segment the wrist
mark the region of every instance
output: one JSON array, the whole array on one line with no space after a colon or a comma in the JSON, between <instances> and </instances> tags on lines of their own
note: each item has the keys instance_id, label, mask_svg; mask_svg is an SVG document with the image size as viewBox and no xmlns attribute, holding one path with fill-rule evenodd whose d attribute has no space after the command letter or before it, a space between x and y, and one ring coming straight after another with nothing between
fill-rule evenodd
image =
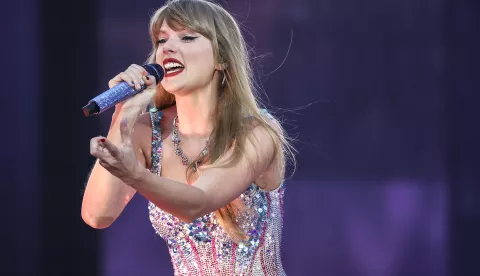
<instances>
[{"instance_id":1,"label":"wrist","mask_svg":"<svg viewBox=\"0 0 480 276\"><path fill-rule=\"evenodd\" d=\"M147 174L149 171L144 167L137 161L137 162L131 174L128 178L123 180L124 183L129 186L135 189L138 189L141 185L141 184L145 182Z\"/></svg>"},{"instance_id":2,"label":"wrist","mask_svg":"<svg viewBox=\"0 0 480 276\"><path fill-rule=\"evenodd\" d=\"M132 130L134 126L141 113L140 111L136 111L131 109L127 110L121 109L122 110L117 110L113 113L110 127L110 131L113 128L119 128L121 123L125 120L127 120L128 129Z\"/></svg>"},{"instance_id":3,"label":"wrist","mask_svg":"<svg viewBox=\"0 0 480 276\"><path fill-rule=\"evenodd\" d=\"M112 115L112 123L115 122L120 122L124 119L126 118L130 121L137 118L141 115L142 111L140 108L125 108L121 107L123 108L116 108L113 114Z\"/></svg>"}]
</instances>

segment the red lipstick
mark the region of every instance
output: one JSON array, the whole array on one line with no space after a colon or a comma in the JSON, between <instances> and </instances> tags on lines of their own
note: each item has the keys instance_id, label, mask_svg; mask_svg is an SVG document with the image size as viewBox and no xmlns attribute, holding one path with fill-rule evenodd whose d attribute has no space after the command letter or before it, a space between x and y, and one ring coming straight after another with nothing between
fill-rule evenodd
<instances>
[{"instance_id":1,"label":"red lipstick","mask_svg":"<svg viewBox=\"0 0 480 276\"><path fill-rule=\"evenodd\" d=\"M174 58L167 58L163 61L163 65L165 72L165 77L171 77L175 76L179 74L184 71L184 66L181 62ZM176 63L176 66L168 65L170 63Z\"/></svg>"}]
</instances>

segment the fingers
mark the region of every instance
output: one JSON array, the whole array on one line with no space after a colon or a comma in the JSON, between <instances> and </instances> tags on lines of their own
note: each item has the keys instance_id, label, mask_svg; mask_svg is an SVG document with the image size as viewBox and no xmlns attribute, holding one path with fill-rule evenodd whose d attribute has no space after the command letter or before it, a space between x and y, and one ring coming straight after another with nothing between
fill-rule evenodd
<instances>
[{"instance_id":1,"label":"fingers","mask_svg":"<svg viewBox=\"0 0 480 276\"><path fill-rule=\"evenodd\" d=\"M138 65L132 65L131 69L134 74L138 77L138 83L139 81L142 85L146 85L147 87L156 86L155 77L149 74L144 68Z\"/></svg>"},{"instance_id":2,"label":"fingers","mask_svg":"<svg viewBox=\"0 0 480 276\"><path fill-rule=\"evenodd\" d=\"M103 146L101 146L99 141L104 138L99 136L100 137L95 137L90 140L90 154L94 156L95 157L99 158L102 156L103 158L102 152L103 154Z\"/></svg>"},{"instance_id":3,"label":"fingers","mask_svg":"<svg viewBox=\"0 0 480 276\"><path fill-rule=\"evenodd\" d=\"M108 163L107 163L101 159L98 159L99 164L103 167L106 168L110 167L109 166Z\"/></svg>"},{"instance_id":4,"label":"fingers","mask_svg":"<svg viewBox=\"0 0 480 276\"><path fill-rule=\"evenodd\" d=\"M112 142L105 138L101 138L99 141L99 146L101 147L103 146L109 153L112 157L117 158L119 155L119 150Z\"/></svg>"},{"instance_id":5,"label":"fingers","mask_svg":"<svg viewBox=\"0 0 480 276\"><path fill-rule=\"evenodd\" d=\"M136 74L140 81L148 87L155 86L156 84L155 80L156 81L154 76L150 75L149 74L144 68L138 65L132 65L131 67L133 71L135 71Z\"/></svg>"},{"instance_id":6,"label":"fingers","mask_svg":"<svg viewBox=\"0 0 480 276\"><path fill-rule=\"evenodd\" d=\"M156 84L156 81L154 76L150 75L146 75L148 76L144 76L145 85L148 87L157 85Z\"/></svg>"},{"instance_id":7,"label":"fingers","mask_svg":"<svg viewBox=\"0 0 480 276\"><path fill-rule=\"evenodd\" d=\"M144 82L143 77L146 72L144 68L138 65L133 64L125 71L126 75L127 73L131 79L132 83L133 82L135 89L140 90L145 83Z\"/></svg>"},{"instance_id":8,"label":"fingers","mask_svg":"<svg viewBox=\"0 0 480 276\"><path fill-rule=\"evenodd\" d=\"M90 154L95 157L101 160L105 160L109 157L117 158L120 155L119 150L114 144L104 137L100 136L99 137L95 137L91 139L90 144Z\"/></svg>"},{"instance_id":9,"label":"fingers","mask_svg":"<svg viewBox=\"0 0 480 276\"><path fill-rule=\"evenodd\" d=\"M131 82L131 80L124 80L123 72L117 75L108 82L109 89L110 88L112 88L122 82L125 81L130 84Z\"/></svg>"},{"instance_id":10,"label":"fingers","mask_svg":"<svg viewBox=\"0 0 480 276\"><path fill-rule=\"evenodd\" d=\"M144 77L148 75L148 73L144 68L138 65L134 64L131 64L125 71L120 73L113 78L109 81L109 87L111 88L120 83L124 81L128 83L131 87L133 87L139 91L148 80Z\"/></svg>"}]
</instances>

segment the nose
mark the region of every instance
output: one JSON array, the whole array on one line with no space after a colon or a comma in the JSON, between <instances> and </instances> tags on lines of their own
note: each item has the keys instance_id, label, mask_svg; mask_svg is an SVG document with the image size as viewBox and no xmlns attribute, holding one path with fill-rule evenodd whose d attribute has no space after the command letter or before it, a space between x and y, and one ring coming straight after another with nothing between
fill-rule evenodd
<instances>
[{"instance_id":1,"label":"nose","mask_svg":"<svg viewBox=\"0 0 480 276\"><path fill-rule=\"evenodd\" d=\"M163 52L164 54L169 53L175 53L177 52L177 48L174 41L173 40L175 39L170 39L166 41L163 46Z\"/></svg>"}]
</instances>

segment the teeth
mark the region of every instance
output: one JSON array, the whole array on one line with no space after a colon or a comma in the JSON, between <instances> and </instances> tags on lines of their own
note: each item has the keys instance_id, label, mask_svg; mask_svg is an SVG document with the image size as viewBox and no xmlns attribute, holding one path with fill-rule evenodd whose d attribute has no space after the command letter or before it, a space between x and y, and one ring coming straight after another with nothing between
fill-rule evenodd
<instances>
[{"instance_id":1,"label":"teeth","mask_svg":"<svg viewBox=\"0 0 480 276\"><path fill-rule=\"evenodd\" d=\"M170 73L177 72L183 70L182 68L177 68L175 69L168 69L169 74Z\"/></svg>"},{"instance_id":2,"label":"teeth","mask_svg":"<svg viewBox=\"0 0 480 276\"><path fill-rule=\"evenodd\" d=\"M170 63L166 63L164 66L166 70L173 69L171 68L179 67L183 68L183 67L180 63L172 62L168 62Z\"/></svg>"}]
</instances>

